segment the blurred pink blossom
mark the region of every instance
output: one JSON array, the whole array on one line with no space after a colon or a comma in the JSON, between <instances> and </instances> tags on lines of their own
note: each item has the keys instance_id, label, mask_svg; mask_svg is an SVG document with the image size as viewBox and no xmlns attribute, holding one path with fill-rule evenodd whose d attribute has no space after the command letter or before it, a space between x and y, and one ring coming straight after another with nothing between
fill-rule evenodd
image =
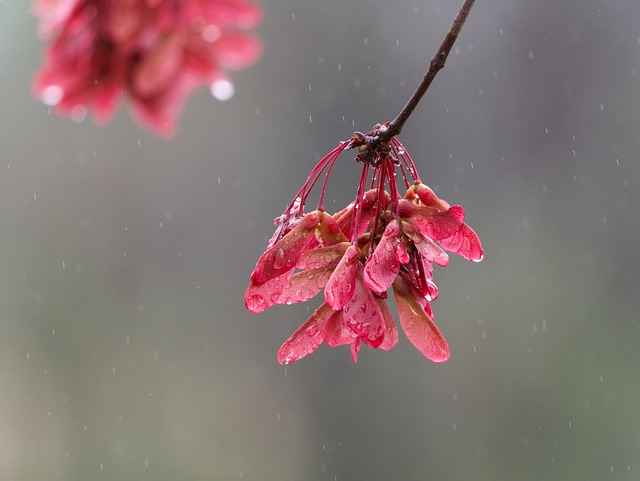
<instances>
[{"instance_id":1,"label":"blurred pink blossom","mask_svg":"<svg viewBox=\"0 0 640 481\"><path fill-rule=\"evenodd\" d=\"M242 69L254 63L261 56L262 44L258 37L246 31L255 27L261 19L261 8L250 0L37 0L33 9L40 19L38 34L41 38L51 40L45 53L43 67L34 80L34 89L39 98L62 115L79 121L90 111L98 123L106 123L113 117L120 97L129 96L132 113L143 124L165 137L173 134L186 97L196 87L207 84L215 97L225 100L233 94L233 86L225 71Z\"/></svg>"}]
</instances>

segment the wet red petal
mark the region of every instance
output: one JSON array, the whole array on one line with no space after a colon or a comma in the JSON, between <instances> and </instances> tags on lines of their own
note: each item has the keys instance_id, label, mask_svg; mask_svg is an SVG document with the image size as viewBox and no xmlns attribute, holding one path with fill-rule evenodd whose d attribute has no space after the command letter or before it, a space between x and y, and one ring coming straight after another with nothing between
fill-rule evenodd
<instances>
[{"instance_id":1,"label":"wet red petal","mask_svg":"<svg viewBox=\"0 0 640 481\"><path fill-rule=\"evenodd\" d=\"M428 303L422 298L422 302L418 299L419 294L413 290L406 280L398 277L393 286L401 325L408 339L423 355L434 362L441 363L449 359L450 353L446 340L432 319L430 309L424 310Z\"/></svg>"},{"instance_id":2,"label":"wet red petal","mask_svg":"<svg viewBox=\"0 0 640 481\"><path fill-rule=\"evenodd\" d=\"M359 224L357 227L357 237L363 234L370 224L375 212L375 207L377 200L377 191L374 189L365 193L359 220ZM351 203L348 207L338 212L334 216L345 236L350 239L352 232L352 222L355 211L355 203ZM386 208L389 200L388 194L386 192L381 204L382 208Z\"/></svg>"},{"instance_id":3,"label":"wet red petal","mask_svg":"<svg viewBox=\"0 0 640 481\"><path fill-rule=\"evenodd\" d=\"M148 97L164 91L168 88L169 84L173 82L178 75L183 62L182 39L177 35L166 35L157 41L156 45L146 54L136 66L133 72L133 87L135 94L144 97Z\"/></svg>"},{"instance_id":4,"label":"wet red petal","mask_svg":"<svg viewBox=\"0 0 640 481\"><path fill-rule=\"evenodd\" d=\"M383 342L379 346L380 349L385 350L390 350L398 343L398 331L394 320L388 307L385 299L377 297L376 300L384 319L385 325L385 332Z\"/></svg>"},{"instance_id":5,"label":"wet red petal","mask_svg":"<svg viewBox=\"0 0 640 481\"><path fill-rule=\"evenodd\" d=\"M327 247L319 247L311 250L307 250L302 253L295 267L302 270L316 269L326 267L337 264L344 254L347 249L351 244L346 242Z\"/></svg>"},{"instance_id":6,"label":"wet red petal","mask_svg":"<svg viewBox=\"0 0 640 481\"><path fill-rule=\"evenodd\" d=\"M479 238L472 228L465 224L463 224L457 232L451 236L444 239L439 240L440 245L451 252L458 254L466 259L477 262L481 261L485 255Z\"/></svg>"},{"instance_id":7,"label":"wet red petal","mask_svg":"<svg viewBox=\"0 0 640 481\"><path fill-rule=\"evenodd\" d=\"M367 287L362 279L362 268L358 263L357 266L359 272L356 278L355 287L353 295L349 302L344 306L343 311L344 318L346 325L361 338L366 339L368 345L372 347L377 347L383 342L385 329L385 320L372 291Z\"/></svg>"},{"instance_id":8,"label":"wet red petal","mask_svg":"<svg viewBox=\"0 0 640 481\"><path fill-rule=\"evenodd\" d=\"M319 211L314 211L304 216L297 225L263 254L258 261L254 270L251 276L251 280L256 283L262 283L277 276L289 270L295 266L300 256L309 242L313 238L312 234L322 217L323 213Z\"/></svg>"},{"instance_id":9,"label":"wet red petal","mask_svg":"<svg viewBox=\"0 0 640 481\"><path fill-rule=\"evenodd\" d=\"M356 262L358 254L357 250L355 246L349 246L344 255L333 272L325 287L325 297L326 301L331 308L335 310L340 310L352 299L356 285Z\"/></svg>"},{"instance_id":10,"label":"wet red petal","mask_svg":"<svg viewBox=\"0 0 640 481\"><path fill-rule=\"evenodd\" d=\"M331 275L331 271L327 269L323 268L321 269L315 269L296 273L291 278L289 283L282 291L276 303L279 304L289 304L307 301L316 295L325 286Z\"/></svg>"},{"instance_id":11,"label":"wet red petal","mask_svg":"<svg viewBox=\"0 0 640 481\"><path fill-rule=\"evenodd\" d=\"M334 217L324 211L317 230L316 235L319 245L324 246L329 246L348 241L348 239L342 231L339 224Z\"/></svg>"},{"instance_id":12,"label":"wet red petal","mask_svg":"<svg viewBox=\"0 0 640 481\"><path fill-rule=\"evenodd\" d=\"M252 64L261 56L262 50L262 43L257 36L241 33L226 33L211 46L212 50L211 55L218 61L220 66L224 69L235 70L243 69Z\"/></svg>"},{"instance_id":13,"label":"wet red petal","mask_svg":"<svg viewBox=\"0 0 640 481\"><path fill-rule=\"evenodd\" d=\"M328 346L333 348L334 347L346 344L352 344L358 336L353 331L346 326L343 316L342 311L334 311L332 315L327 320L322 333L324 339Z\"/></svg>"},{"instance_id":14,"label":"wet red petal","mask_svg":"<svg viewBox=\"0 0 640 481\"><path fill-rule=\"evenodd\" d=\"M437 197L437 196L433 190L424 184L419 183L412 186L422 205L433 209L439 212L446 212L450 208L449 204L445 201Z\"/></svg>"},{"instance_id":15,"label":"wet red petal","mask_svg":"<svg viewBox=\"0 0 640 481\"><path fill-rule=\"evenodd\" d=\"M427 294L426 294L428 301L432 301L436 300L439 295L439 290L435 283L433 281L428 279L426 282L427 284Z\"/></svg>"},{"instance_id":16,"label":"wet red petal","mask_svg":"<svg viewBox=\"0 0 640 481\"><path fill-rule=\"evenodd\" d=\"M218 1L214 2L202 2L199 6L202 10L203 16L212 24L221 26L236 25L241 28L245 29L254 27L262 18L262 11L259 5L241 0L227 0L223 2ZM162 0L154 0L158 2Z\"/></svg>"},{"instance_id":17,"label":"wet red petal","mask_svg":"<svg viewBox=\"0 0 640 481\"><path fill-rule=\"evenodd\" d=\"M334 312L324 303L298 328L291 337L284 342L278 352L278 362L281 364L289 364L305 357L315 351L323 342L322 335L322 331L327 320Z\"/></svg>"},{"instance_id":18,"label":"wet red petal","mask_svg":"<svg viewBox=\"0 0 640 481\"><path fill-rule=\"evenodd\" d=\"M368 259L364 269L363 278L366 285L372 290L379 293L384 292L391 286L400 269L400 262L398 252L400 245L400 225L397 220L393 220L387 226L374 252Z\"/></svg>"},{"instance_id":19,"label":"wet red petal","mask_svg":"<svg viewBox=\"0 0 640 481\"><path fill-rule=\"evenodd\" d=\"M401 218L413 224L419 230L421 234L429 238L437 240L443 239L449 237L455 233L464 222L464 210L459 206L452 206L448 211L441 213L427 207L415 204L405 199L399 199L399 209Z\"/></svg>"},{"instance_id":20,"label":"wet red petal","mask_svg":"<svg viewBox=\"0 0 640 481\"><path fill-rule=\"evenodd\" d=\"M272 306L278 303L283 291L287 288L293 273L294 269L290 270L261 284L255 283L253 280L248 287L244 298L246 308L253 313L259 313Z\"/></svg>"},{"instance_id":21,"label":"wet red petal","mask_svg":"<svg viewBox=\"0 0 640 481\"><path fill-rule=\"evenodd\" d=\"M439 266L444 267L448 265L449 257L442 247L438 245L432 240L421 233L416 226L408 222L402 221L402 227L403 231L407 236L418 252L425 258L436 263Z\"/></svg>"}]
</instances>

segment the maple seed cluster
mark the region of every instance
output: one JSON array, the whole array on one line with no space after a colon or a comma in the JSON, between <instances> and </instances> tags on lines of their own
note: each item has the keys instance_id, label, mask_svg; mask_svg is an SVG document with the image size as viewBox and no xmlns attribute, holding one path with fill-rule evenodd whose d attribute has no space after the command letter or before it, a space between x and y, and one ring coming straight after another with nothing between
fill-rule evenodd
<instances>
[{"instance_id":1,"label":"maple seed cluster","mask_svg":"<svg viewBox=\"0 0 640 481\"><path fill-rule=\"evenodd\" d=\"M392 287L397 306L400 324L407 337L422 354L434 362L444 362L451 356L446 340L434 322L430 302L438 298L438 289L433 281L433 264L443 267L450 261L446 250L472 261L479 261L484 257L479 237L464 221L464 211L461 206L451 206L420 180L414 162L395 136L385 143L378 140L389 124L375 126L368 134L356 133L320 160L283 214L275 220L276 230L255 267L245 297L245 305L250 312L258 313L276 304L288 304L307 301L324 289L324 302L281 347L278 353L278 362L288 364L311 354L324 342L331 347L349 344L354 363L362 342L373 348L389 350L398 342L398 330L386 302L387 292ZM332 216L323 209L324 194L331 170L341 151L357 148L356 161L363 165L355 201ZM307 197L324 175L317 209L308 213L304 211ZM404 197L398 193L397 172L401 174L406 190Z\"/></svg>"}]
</instances>

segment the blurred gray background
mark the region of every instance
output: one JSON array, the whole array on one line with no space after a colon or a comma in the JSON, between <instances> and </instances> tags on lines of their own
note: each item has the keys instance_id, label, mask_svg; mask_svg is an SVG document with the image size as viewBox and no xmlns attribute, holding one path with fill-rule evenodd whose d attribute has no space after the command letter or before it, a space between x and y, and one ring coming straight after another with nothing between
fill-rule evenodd
<instances>
[{"instance_id":1,"label":"blurred gray background","mask_svg":"<svg viewBox=\"0 0 640 481\"><path fill-rule=\"evenodd\" d=\"M258 30L266 48L258 65L233 75L237 95L223 104L202 89L188 99L177 137L165 142L137 126L123 106L109 126L60 119L32 97L30 85L44 47L35 37L36 23L24 1L0 2L0 467L1 480L427 480L640 480L640 192L640 3L635 0L485 0L477 3L452 55L400 138L412 155L424 180L450 203L463 205L487 252L480 265L457 259L434 274L442 296L433 304L436 320L452 347L452 360L440 366L423 359L404 337L390 353L364 348L355 366L346 348L320 348L313 356L286 368L276 364L276 350L318 304L274 308L256 317L244 310L243 297L250 273L273 230L272 219L280 214L317 160L353 132L393 118L414 89L459 7L460 1L264 0L265 20ZM328 209L339 208L354 198L358 168L347 154L336 168L328 193Z\"/></svg>"}]
</instances>

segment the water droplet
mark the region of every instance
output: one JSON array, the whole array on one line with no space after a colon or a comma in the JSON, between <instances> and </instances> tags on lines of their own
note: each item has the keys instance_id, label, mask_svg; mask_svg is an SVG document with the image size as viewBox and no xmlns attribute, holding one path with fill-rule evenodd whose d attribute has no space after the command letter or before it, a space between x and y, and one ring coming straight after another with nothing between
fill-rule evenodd
<instances>
[{"instance_id":1,"label":"water droplet","mask_svg":"<svg viewBox=\"0 0 640 481\"><path fill-rule=\"evenodd\" d=\"M258 294L247 297L246 301L246 305L249 311L254 312L265 302L265 299L260 295L259 296Z\"/></svg>"},{"instance_id":2,"label":"water droplet","mask_svg":"<svg viewBox=\"0 0 640 481\"><path fill-rule=\"evenodd\" d=\"M317 325L313 325L306 329L306 334L311 337L315 336L318 332L318 327Z\"/></svg>"},{"instance_id":3,"label":"water droplet","mask_svg":"<svg viewBox=\"0 0 640 481\"><path fill-rule=\"evenodd\" d=\"M211 85L211 92L213 96L217 99L221 101L226 101L232 98L235 92L234 86L229 80L225 79L219 79L214 81Z\"/></svg>"},{"instance_id":4,"label":"water droplet","mask_svg":"<svg viewBox=\"0 0 640 481\"><path fill-rule=\"evenodd\" d=\"M63 90L60 86L52 85L45 88L41 94L41 101L49 106L54 106L58 104L62 98L64 94Z\"/></svg>"},{"instance_id":5,"label":"water droplet","mask_svg":"<svg viewBox=\"0 0 640 481\"><path fill-rule=\"evenodd\" d=\"M286 265L284 260L285 254L284 249L280 248L276 251L275 258L273 264L276 269L279 269Z\"/></svg>"},{"instance_id":6,"label":"water droplet","mask_svg":"<svg viewBox=\"0 0 640 481\"><path fill-rule=\"evenodd\" d=\"M202 31L201 35L203 39L207 42L212 43L216 41L220 38L221 34L220 28L215 25L207 25Z\"/></svg>"}]
</instances>

